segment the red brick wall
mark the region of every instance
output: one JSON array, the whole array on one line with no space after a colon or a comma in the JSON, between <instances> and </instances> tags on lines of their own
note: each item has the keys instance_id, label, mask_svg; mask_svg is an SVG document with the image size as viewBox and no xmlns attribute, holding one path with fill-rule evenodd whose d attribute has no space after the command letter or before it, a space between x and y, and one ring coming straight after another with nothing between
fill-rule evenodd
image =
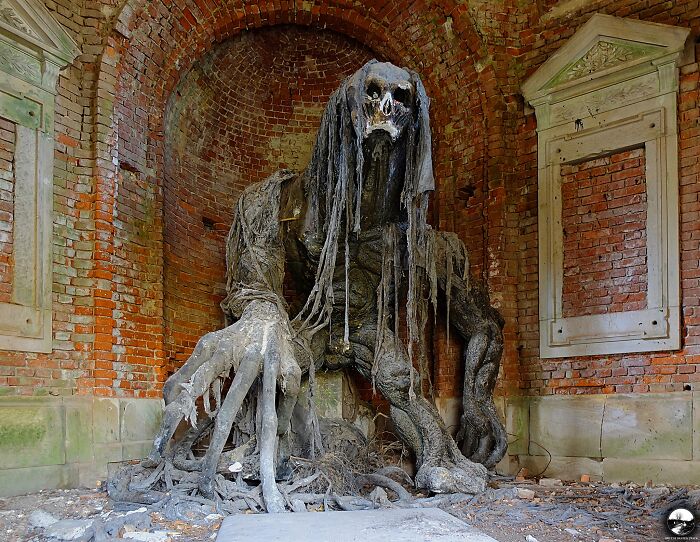
<instances>
[{"instance_id":1,"label":"red brick wall","mask_svg":"<svg viewBox=\"0 0 700 542\"><path fill-rule=\"evenodd\" d=\"M12 121L0 117L0 302L6 303L11 302L12 298L13 264L12 260L13 242L13 234L14 186L15 178L14 169L15 125Z\"/></svg>"},{"instance_id":2,"label":"red brick wall","mask_svg":"<svg viewBox=\"0 0 700 542\"><path fill-rule=\"evenodd\" d=\"M519 222L517 249L519 254L518 313L519 358L522 393L527 395L666 391L681 391L687 383L698 387L700 379L700 208L698 174L700 170L700 130L698 126L698 63L693 63L681 68L679 103L680 220L682 331L682 350L678 352L597 356L544 360L539 358L537 247L537 140L535 114L522 112L517 131L519 176L510 193ZM694 2L687 1L670 3L656 0L642 2L608 1L594 1L559 18L548 19L546 7L532 6L525 26L519 29L519 46L516 55L521 81L532 73L570 37L595 12L681 26L690 27L696 36L700 28L700 7ZM636 294L635 278L611 290L612 295ZM641 264L642 237L631 239L630 256ZM633 265L630 277L643 277L643 268L639 265ZM641 190L641 183L626 188L636 193ZM630 218L635 222L642 218L637 210Z\"/></svg>"},{"instance_id":3,"label":"red brick wall","mask_svg":"<svg viewBox=\"0 0 700 542\"><path fill-rule=\"evenodd\" d=\"M162 222L158 188L150 179L132 171L120 170L115 180L115 201L112 211L114 235L111 245L105 244L104 256L113 274L111 283L96 292L96 303L105 320L113 322L111 336L96 342L96 347L110 348L114 359L96 360L94 375L96 388L103 394L155 396L154 382L161 376L162 344L158 341L162 331L163 304L162 299L163 261L161 256L162 236Z\"/></svg>"},{"instance_id":4,"label":"red brick wall","mask_svg":"<svg viewBox=\"0 0 700 542\"><path fill-rule=\"evenodd\" d=\"M108 144L97 147L97 206L115 206L115 161L161 188L167 240L164 255L168 262L164 338L174 367L187 357L200 333L220 323L217 302L221 294L222 260L213 255L219 251L230 214L230 197L246 182L258 178L289 160L291 165L305 153L274 155L275 141L263 152L248 147L238 156L224 153L207 157L208 162L216 164L208 173L198 160L180 160L168 150L166 103L177 104L182 99L174 94L178 82L196 72L204 74L199 81L223 90L223 82L210 82L202 58L227 39L238 35L243 30L291 23L316 32L327 29L354 39L379 57L420 72L432 101L435 172L439 187L435 200L435 222L445 229L457 230L469 246L475 276L499 277L500 270L486 272L487 247L490 227L483 222L486 214L497 229L503 221L501 209L505 195L496 159L492 163L493 180L484 183L486 165L484 154L486 140L503 141L502 113L483 114L487 99L496 107L501 99L489 60L476 69L476 64L486 53L465 8L461 5L417 4L410 2L395 4L316 3L274 6L232 1L214 4L186 1L177 7L162 2L137 2L129 2L117 21L116 30L109 34L97 84L98 105L95 138ZM218 167L228 172L226 189L188 193L186 188L170 190L171 181L182 176L167 173L172 166L201 170L197 182L212 183ZM103 357L105 366L128 355L134 363L151 363L135 352L120 347L105 334L97 355ZM194 274L181 239L195 239L196 256L207 258L199 276ZM280 91L265 107L304 95L270 83L269 89ZM168 362L156 352L153 385L156 389ZM335 68L319 84L318 97L334 88ZM280 125L290 134L286 111L279 109L277 123L265 121L265 130ZM122 280L112 261L101 264L105 277ZM96 222L106 231L105 240L116 238L117 231L106 218ZM303 136L318 117L318 111L299 121ZM444 384L448 394L458 394L460 385L452 376ZM105 319L115 335L119 325L115 318ZM447 363L457 363L455 350L444 357ZM206 119L189 117L192 122L206 127ZM277 134L255 134L262 141ZM247 82L252 89L259 83L254 77ZM315 68L304 65L303 69L312 74ZM230 141L236 140L230 133L222 135ZM245 73L261 77L259 71ZM256 108L245 106L246 114ZM441 356L442 342L435 355ZM360 65L364 58L352 59Z\"/></svg>"},{"instance_id":5,"label":"red brick wall","mask_svg":"<svg viewBox=\"0 0 700 542\"><path fill-rule=\"evenodd\" d=\"M350 0L271 4L235 0L129 1L101 0L97 3L45 0L48 7L81 47L81 55L60 77L57 96L54 225L54 351L49 355L0 352L0 393L85 393L157 396L166 371L166 350L179 363L198 334L188 323L206 330L216 323L221 273L190 278L197 295L188 301L174 289L164 292L164 259L186 271L187 258L162 240L164 223L193 228L188 235L198 241L199 256L219 250L231 207L213 192L196 193L198 208L175 190L166 163L166 107L179 82L203 67L202 59L220 44L249 30L291 24L314 31L327 30L355 40L381 57L420 72L432 101L435 172L438 186L433 205L435 225L459 233L469 250L475 276L488 282L494 302L506 317L506 349L499 392L536 394L677 390L687 382L699 382L700 328L700 201L698 197L698 65L683 67L679 105L680 145L683 351L650 355L607 356L541 361L538 354L536 122L532 113L526 113L518 87L596 11L700 29L700 10L694 1L660 1L597 0L553 18L548 10L567 5L549 0L524 4L513 0L358 2ZM242 186L245 171L259 171L301 158L303 153L274 155L272 145L261 155L246 149L250 164L212 157L211 181L219 168L231 166L230 194ZM434 349L438 393L458 396L460 375L457 341L448 347L438 331ZM176 318L191 308L192 319L182 318L182 336L176 337ZM202 292L212 299L208 309L198 305ZM170 214L165 208L179 200L186 204ZM181 157L178 167L191 166ZM216 267L213 256L206 268Z\"/></svg>"},{"instance_id":6,"label":"red brick wall","mask_svg":"<svg viewBox=\"0 0 700 542\"><path fill-rule=\"evenodd\" d=\"M647 208L644 149L636 149L610 155L574 165L567 165L561 168L562 189L563 267L562 305L563 317L610 313L645 309L647 284L646 243L646 227Z\"/></svg>"},{"instance_id":7,"label":"red brick wall","mask_svg":"<svg viewBox=\"0 0 700 542\"><path fill-rule=\"evenodd\" d=\"M51 354L0 351L0 395L58 395L93 392L94 347L95 335L94 265L95 231L93 208L96 200L93 187L94 145L91 135L93 126L91 100L94 96L95 63L101 51L97 19L106 17L99 9L88 8L75 0L47 0L46 7L83 50L76 61L61 72L56 88L55 119L53 255L53 350Z\"/></svg>"},{"instance_id":8,"label":"red brick wall","mask_svg":"<svg viewBox=\"0 0 700 542\"><path fill-rule=\"evenodd\" d=\"M218 305L225 293L225 241L237 196L246 185L263 179L281 167L302 171L308 162L326 100L345 78L375 56L364 46L340 34L284 25L242 34L218 46L195 64L173 93L168 105L165 124L165 181L164 185L165 299L166 354L176 367L184 362L199 338L205 333L221 327L224 318Z\"/></svg>"}]
</instances>

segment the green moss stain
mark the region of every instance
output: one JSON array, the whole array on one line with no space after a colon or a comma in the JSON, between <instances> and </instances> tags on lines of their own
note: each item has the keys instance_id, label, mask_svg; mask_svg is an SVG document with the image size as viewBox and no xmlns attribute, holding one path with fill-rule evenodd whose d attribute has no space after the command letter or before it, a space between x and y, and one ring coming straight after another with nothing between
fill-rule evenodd
<instances>
[{"instance_id":1,"label":"green moss stain","mask_svg":"<svg viewBox=\"0 0 700 542\"><path fill-rule=\"evenodd\" d=\"M24 450L30 447L34 447L46 437L47 427L46 419L38 412L27 409L13 409L0 419L0 449L4 452L11 450Z\"/></svg>"},{"instance_id":2,"label":"green moss stain","mask_svg":"<svg viewBox=\"0 0 700 542\"><path fill-rule=\"evenodd\" d=\"M41 120L41 114L40 105L27 99L17 98L4 93L0 95L0 116L4 117L18 124L34 129L39 128Z\"/></svg>"}]
</instances>

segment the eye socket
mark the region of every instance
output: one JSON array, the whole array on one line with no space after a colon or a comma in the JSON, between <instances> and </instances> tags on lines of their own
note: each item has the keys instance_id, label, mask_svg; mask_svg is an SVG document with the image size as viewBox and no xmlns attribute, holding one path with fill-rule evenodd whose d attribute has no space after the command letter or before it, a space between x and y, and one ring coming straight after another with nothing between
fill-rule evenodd
<instances>
[{"instance_id":1,"label":"eye socket","mask_svg":"<svg viewBox=\"0 0 700 542\"><path fill-rule=\"evenodd\" d=\"M372 82L368 85L367 90L367 95L371 98L375 99L380 97L381 93L381 89L377 83L376 82Z\"/></svg>"},{"instance_id":2,"label":"eye socket","mask_svg":"<svg viewBox=\"0 0 700 542\"><path fill-rule=\"evenodd\" d=\"M411 100L411 95L410 90L398 87L395 90L393 94L394 100L399 102L403 104L404 106L409 107Z\"/></svg>"}]
</instances>

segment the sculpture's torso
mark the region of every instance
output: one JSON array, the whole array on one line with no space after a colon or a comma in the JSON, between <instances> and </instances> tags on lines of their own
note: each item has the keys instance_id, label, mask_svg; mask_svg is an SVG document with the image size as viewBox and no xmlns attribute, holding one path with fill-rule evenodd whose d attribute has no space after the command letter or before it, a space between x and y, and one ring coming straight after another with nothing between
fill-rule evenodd
<instances>
[{"instance_id":1,"label":"sculpture's torso","mask_svg":"<svg viewBox=\"0 0 700 542\"><path fill-rule=\"evenodd\" d=\"M375 346L365 344L374 337L378 312L377 291L382 275L382 262L387 224L396 224L400 219L399 208L400 184L390 182L386 160L368 160L362 199L362 225L360 233L350 232L348 236L348 261L347 276L349 285L348 318L351 345L361 335L364 346ZM313 285L317 269L317 256L320 252L323 240L314 238L305 232L306 205L301 185L302 177L297 177L283 191L281 216L293 216L294 220L288 221L282 230L286 256L286 263L297 295L302 301L306 299ZM341 233L333 279L334 307L331 324L328 352L334 354L343 352L343 343L345 312L345 283L346 279L345 234L344 228ZM393 297L393 291L388 294Z\"/></svg>"}]
</instances>

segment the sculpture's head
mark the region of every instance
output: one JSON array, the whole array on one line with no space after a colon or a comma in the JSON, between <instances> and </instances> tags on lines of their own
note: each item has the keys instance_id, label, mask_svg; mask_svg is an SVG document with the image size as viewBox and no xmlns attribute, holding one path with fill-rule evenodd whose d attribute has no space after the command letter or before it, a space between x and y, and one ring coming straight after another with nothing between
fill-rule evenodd
<instances>
[{"instance_id":1,"label":"sculpture's head","mask_svg":"<svg viewBox=\"0 0 700 542\"><path fill-rule=\"evenodd\" d=\"M413 122L416 115L416 90L413 75L407 71L389 63L374 62L354 74L349 81L347 90L349 107L352 115L358 115L362 118L352 120L361 122L359 128L364 139L379 131L386 133L394 143L400 137Z\"/></svg>"},{"instance_id":2,"label":"sculpture's head","mask_svg":"<svg viewBox=\"0 0 700 542\"><path fill-rule=\"evenodd\" d=\"M382 142L382 148L390 147L401 151L393 157L400 162L391 165L393 189L388 191L378 185L370 189L393 200L401 199L400 206L406 210L421 209L414 222L425 223L428 193L434 189L429 118L429 100L420 78L415 72L373 59L348 78L330 98L323 115L311 162L306 171L306 191L313 203L308 228L320 235L325 235L332 214L341 214L346 205L350 205L354 232L360 231L363 213L372 211L376 204L362 206L368 187L364 185L366 153L373 154L377 142Z\"/></svg>"}]
</instances>

